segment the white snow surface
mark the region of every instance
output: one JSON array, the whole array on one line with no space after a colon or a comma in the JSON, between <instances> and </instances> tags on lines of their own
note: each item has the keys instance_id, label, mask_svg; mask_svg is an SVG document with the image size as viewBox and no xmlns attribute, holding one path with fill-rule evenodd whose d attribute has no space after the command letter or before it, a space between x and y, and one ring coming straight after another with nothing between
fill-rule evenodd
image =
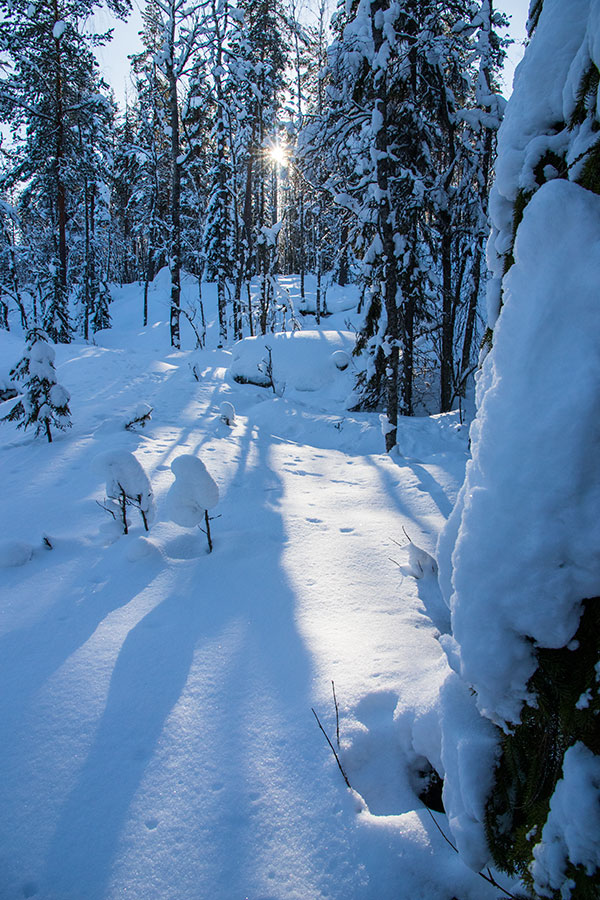
<instances>
[{"instance_id":1,"label":"white snow surface","mask_svg":"<svg viewBox=\"0 0 600 900\"><path fill-rule=\"evenodd\" d=\"M431 571L418 580L400 573L408 553L402 525L416 545L431 554L464 474L465 444L435 422L423 419L418 430L418 459L385 456L376 414L346 414L330 388L278 397L260 387L235 384L230 375L231 352L218 349L216 288L205 285L209 349L195 352L193 333L182 319L183 351L168 347L169 293L160 279L150 288L150 326L141 328L142 290L137 284L114 290L113 329L96 335L97 345L77 343L56 347L58 377L70 387L73 428L50 444L3 422L0 430L3 488L0 500L1 538L38 547L46 533L53 549L36 550L22 566L0 569L0 713L4 729L0 749L0 897L48 900L236 900L449 900L492 900L497 893L469 870L447 844L415 793L416 773L425 756L440 769L439 688L450 672L436 636L447 614ZM133 453L151 482L157 514L149 533L134 514L128 536L95 503L104 494L103 473L92 463L99 454ZM166 499L174 479L170 464L184 453L204 461L219 488L219 518L213 525L214 552L206 555L204 535L169 522ZM340 708L340 756L354 790L348 791L310 709L314 706L334 743L336 729L331 680ZM123 429L124 418L142 397L153 407L153 418L139 434ZM17 323L10 334L0 331L0 357L10 364L23 354ZM342 290L331 288L327 297L343 311L327 320L327 330L343 333L347 307ZM236 405L235 429L218 417L223 400ZM192 302L198 287L185 277L182 303ZM343 376L331 362L332 343L324 337L332 380ZM443 829L449 828L443 815L433 814Z\"/></svg>"},{"instance_id":2,"label":"white snow surface","mask_svg":"<svg viewBox=\"0 0 600 900\"><path fill-rule=\"evenodd\" d=\"M561 896L568 900L574 883L566 877L567 860L582 867L591 876L600 866L600 845L598 839L600 832L600 759L579 741L567 750L564 757L563 774L550 801L550 810L542 835L542 840L533 850L534 860L530 867L536 891L542 896L551 896L562 887Z\"/></svg>"}]
</instances>

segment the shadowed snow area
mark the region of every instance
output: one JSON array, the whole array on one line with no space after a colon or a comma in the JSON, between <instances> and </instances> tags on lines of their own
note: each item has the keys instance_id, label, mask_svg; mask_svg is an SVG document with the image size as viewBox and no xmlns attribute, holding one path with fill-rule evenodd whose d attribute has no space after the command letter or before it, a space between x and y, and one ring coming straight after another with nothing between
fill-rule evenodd
<instances>
[{"instance_id":1,"label":"shadowed snow area","mask_svg":"<svg viewBox=\"0 0 600 900\"><path fill-rule=\"evenodd\" d=\"M168 345L168 299L159 279L150 296L153 325L143 332L139 285L114 290L113 330L97 335L97 345L75 344L56 348L58 380L70 391L73 428L50 445L5 423L1 426L0 645L0 773L0 897L4 900L118 900L452 900L481 900L497 893L464 866L443 838L415 792L421 762L439 766L438 689L448 670L436 636L446 625L434 573L415 566L408 539L431 555L463 477L467 437L455 414L408 422L399 429L400 456L385 456L377 415L349 413L338 396L352 381L332 364L331 378L311 384L279 392L233 381L230 351L171 350ZM218 486L220 501L211 512L212 554L201 531L170 522L166 498L174 479L170 463L183 453L199 457ZM156 510L149 532L133 507L129 535L97 502L107 498L103 453L132 452L151 480ZM338 335L330 350L348 349L349 292L332 292L325 331ZM331 681L340 707L340 758L354 790L348 790L310 708L314 707L335 745L337 728ZM297 341L290 365L311 371L311 345L323 356L323 339ZM22 354L22 336L0 332L1 359L9 368ZM152 407L152 420L132 432L124 427L141 403ZM235 420L227 425L219 412L225 400L235 407ZM193 347L193 337L183 322L184 347ZM212 286L206 286L207 309L214 312ZM216 328L210 326L208 347L216 344Z\"/></svg>"}]
</instances>

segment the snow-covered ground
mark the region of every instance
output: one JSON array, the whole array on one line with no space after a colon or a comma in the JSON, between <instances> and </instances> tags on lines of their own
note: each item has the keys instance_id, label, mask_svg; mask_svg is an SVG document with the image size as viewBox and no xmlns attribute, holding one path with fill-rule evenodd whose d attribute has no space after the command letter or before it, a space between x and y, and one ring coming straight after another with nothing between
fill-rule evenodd
<instances>
[{"instance_id":1,"label":"snow-covered ground","mask_svg":"<svg viewBox=\"0 0 600 900\"><path fill-rule=\"evenodd\" d=\"M0 680L0 897L4 900L118 900L484 900L498 893L462 864L415 793L425 756L439 766L438 689L449 669L436 635L448 625L434 574L409 542L431 553L462 482L468 439L455 414L401 422L398 457L385 456L377 415L349 413L340 401L351 387L351 370L329 365L331 352L346 348L354 301L351 291L331 290L321 336L295 341L284 391L233 381L231 350L169 349L166 293L160 275L150 295L151 326L141 329L141 287L115 289L114 329L98 335L96 343L57 347L57 379L70 391L73 427L50 444L7 423L1 424ZM212 554L201 531L172 523L166 498L174 480L171 462L184 453L200 458L218 485L220 501L212 511ZM128 536L100 505L106 499L106 453L133 452L151 480L156 510L148 533L134 508ZM353 789L348 790L311 708L336 744L333 680L340 709L340 757ZM1 332L0 377L22 354L22 336ZM133 432L124 428L144 402L153 408L151 422ZM219 415L224 400L236 408L230 426ZM194 347L192 331L183 321L184 348ZM209 320L215 304L210 285L205 292ZM217 346L214 322L209 330L209 348ZM315 330L313 317L305 316L304 329Z\"/></svg>"}]
</instances>

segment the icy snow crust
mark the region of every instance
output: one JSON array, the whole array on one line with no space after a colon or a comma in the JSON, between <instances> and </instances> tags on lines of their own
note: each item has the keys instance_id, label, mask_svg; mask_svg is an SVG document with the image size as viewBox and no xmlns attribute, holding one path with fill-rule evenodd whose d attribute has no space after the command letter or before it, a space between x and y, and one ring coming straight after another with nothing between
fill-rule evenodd
<instances>
[{"instance_id":1,"label":"icy snow crust","mask_svg":"<svg viewBox=\"0 0 600 900\"><path fill-rule=\"evenodd\" d=\"M50 445L5 423L0 428L3 487L0 497L0 541L21 541L23 550L0 543L8 567L0 569L0 772L0 897L60 900L410 900L492 900L497 895L451 851L414 792L425 756L440 768L438 691L449 670L429 614L444 628L444 608L431 570L418 579L401 574L409 559L409 541L431 554L464 472L467 436L456 431L457 417L416 421L404 447L414 455L394 460L384 454L377 415L349 413L325 388L294 396L232 381L230 352L218 349L216 288L204 285L209 349L194 352L194 335L182 319L182 352L168 347L169 291L162 274L150 289L150 326L141 329L142 289L136 285L114 289L113 330L96 335L97 346L75 343L56 347L58 378L72 393L73 428ZM106 496L105 474L92 464L97 455L118 450L134 455L151 481L157 514L148 534L134 510L128 535L96 505ZM184 454L203 461L220 490L210 556L202 533L169 521L167 495L180 476L170 465ZM314 707L335 743L334 680L340 709L340 754L354 790L348 791L310 709ZM345 310L327 319L327 331L343 331L353 293L329 288L328 305ZM0 359L15 362L22 354L22 339L15 321L11 333L0 332ZM141 398L153 408L152 419L136 433L123 428ZM219 414L223 401L235 405L235 426L226 425ZM185 277L182 304L197 298L197 285ZM46 533L54 549L41 545Z\"/></svg>"}]
</instances>

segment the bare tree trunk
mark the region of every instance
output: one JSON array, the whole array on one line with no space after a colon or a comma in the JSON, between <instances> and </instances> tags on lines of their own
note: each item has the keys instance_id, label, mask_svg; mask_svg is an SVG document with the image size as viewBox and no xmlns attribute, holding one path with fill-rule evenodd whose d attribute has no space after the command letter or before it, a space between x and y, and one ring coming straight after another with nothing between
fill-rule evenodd
<instances>
[{"instance_id":1,"label":"bare tree trunk","mask_svg":"<svg viewBox=\"0 0 600 900\"><path fill-rule=\"evenodd\" d=\"M451 409L453 395L454 351L454 329L452 275L450 216L445 212L441 217L442 236L441 241L442 285L442 318L440 374L441 385L440 406L440 412L447 412Z\"/></svg>"},{"instance_id":2,"label":"bare tree trunk","mask_svg":"<svg viewBox=\"0 0 600 900\"><path fill-rule=\"evenodd\" d=\"M181 188L179 118L177 91L177 81L171 64L167 68L167 74L169 94L169 109L171 137L171 231L170 254L171 282L170 334L172 346L179 349L181 345L180 336L181 282L181 217L180 200Z\"/></svg>"}]
</instances>

